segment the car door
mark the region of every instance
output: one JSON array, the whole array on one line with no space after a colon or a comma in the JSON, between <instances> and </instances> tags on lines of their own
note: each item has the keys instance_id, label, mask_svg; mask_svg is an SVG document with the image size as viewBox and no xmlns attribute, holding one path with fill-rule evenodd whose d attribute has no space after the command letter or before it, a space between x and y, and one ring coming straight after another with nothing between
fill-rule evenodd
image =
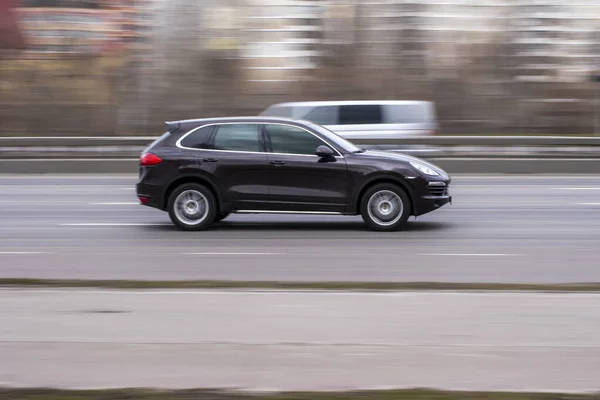
<instances>
[{"instance_id":1,"label":"car door","mask_svg":"<svg viewBox=\"0 0 600 400\"><path fill-rule=\"evenodd\" d=\"M347 169L345 160L338 151L315 134L297 126L274 123L265 125L265 130L270 168L268 173L269 195L269 200L276 209L288 211L322 211L343 212L347 205ZM322 145L330 147L336 156L326 160L315 155L317 147Z\"/></svg>"},{"instance_id":2,"label":"car door","mask_svg":"<svg viewBox=\"0 0 600 400\"><path fill-rule=\"evenodd\" d=\"M224 201L231 210L257 209L268 197L269 189L265 174L270 170L262 130L262 125L257 123L225 123L215 125L205 150L199 153L199 161L205 170L209 170L220 191Z\"/></svg>"}]
</instances>

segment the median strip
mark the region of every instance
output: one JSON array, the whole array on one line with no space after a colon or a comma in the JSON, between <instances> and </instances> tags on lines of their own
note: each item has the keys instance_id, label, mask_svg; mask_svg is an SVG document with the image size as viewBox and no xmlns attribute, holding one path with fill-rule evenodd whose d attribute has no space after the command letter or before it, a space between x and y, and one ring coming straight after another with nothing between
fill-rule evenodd
<instances>
[{"instance_id":1,"label":"median strip","mask_svg":"<svg viewBox=\"0 0 600 400\"><path fill-rule=\"evenodd\" d=\"M115 389L105 390L73 390L35 389L0 389L0 398L7 400L61 400L65 399L90 400L112 400L116 399L139 400L303 400L315 399L322 400L600 400L600 393L580 394L512 392L479 392L457 391L444 391L421 389L360 391L346 392L299 392L249 391L202 390L198 389L190 390Z\"/></svg>"},{"instance_id":2,"label":"median strip","mask_svg":"<svg viewBox=\"0 0 600 400\"><path fill-rule=\"evenodd\" d=\"M28 255L35 254L33 255L40 254L48 254L48 252L30 251L0 251L0 255Z\"/></svg>"},{"instance_id":3,"label":"median strip","mask_svg":"<svg viewBox=\"0 0 600 400\"><path fill-rule=\"evenodd\" d=\"M65 279L0 278L0 286L9 287L49 287L82 288L125 289L228 289L281 290L328 290L361 291L397 291L401 290L418 291L530 291L553 292L600 292L600 283L532 284L493 283L409 282L292 282L270 281L229 281L217 280L155 281L133 280L89 280Z\"/></svg>"}]
</instances>

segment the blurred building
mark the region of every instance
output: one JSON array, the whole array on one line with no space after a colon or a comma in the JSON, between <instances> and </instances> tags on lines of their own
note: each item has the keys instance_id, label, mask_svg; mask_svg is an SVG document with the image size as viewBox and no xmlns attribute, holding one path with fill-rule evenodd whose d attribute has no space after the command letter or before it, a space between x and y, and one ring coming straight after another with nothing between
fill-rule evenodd
<instances>
[{"instance_id":1,"label":"blurred building","mask_svg":"<svg viewBox=\"0 0 600 400\"><path fill-rule=\"evenodd\" d=\"M269 0L251 0L247 2L248 12L242 19L243 29L247 42L242 54L247 61L248 77L249 81L277 88L281 88L286 83L308 79L312 70L318 68L324 34L327 2L318 0L297 0L293 1Z\"/></svg>"},{"instance_id":2,"label":"blurred building","mask_svg":"<svg viewBox=\"0 0 600 400\"><path fill-rule=\"evenodd\" d=\"M593 114L594 88L588 80L600 65L600 0L161 0L13 0L24 37L29 41L26 58L37 60L68 58L74 55L94 55L96 59L119 59L113 68L89 68L89 64L72 62L74 72L65 72L64 63L47 68L61 71L62 84L58 86L55 75L43 74L39 64L15 64L10 86L14 92L5 96L6 107L12 107L19 95L23 104L46 101L45 92L77 104L72 76L87 77L90 96L101 92L94 87L110 88L111 92L98 102L117 109L117 125L133 132L162 119L210 114L227 115L258 112L270 103L284 100L363 98L420 99L436 101L444 132L460 133L523 132L590 132ZM37 73L35 83L28 78Z\"/></svg>"},{"instance_id":3,"label":"blurred building","mask_svg":"<svg viewBox=\"0 0 600 400\"><path fill-rule=\"evenodd\" d=\"M25 46L25 42L16 16L13 9L14 5L12 0L0 0L0 49L23 49Z\"/></svg>"},{"instance_id":4,"label":"blurred building","mask_svg":"<svg viewBox=\"0 0 600 400\"><path fill-rule=\"evenodd\" d=\"M514 79L522 85L524 92L519 101L522 114L537 116L531 123L561 130L585 132L590 131L589 127L597 99L590 79L600 65L600 2L593 0L575 0L571 1L549 0L520 0L515 3L511 29L515 53L515 64Z\"/></svg>"},{"instance_id":5,"label":"blurred building","mask_svg":"<svg viewBox=\"0 0 600 400\"><path fill-rule=\"evenodd\" d=\"M147 25L143 16L139 15L143 10L135 0L18 0L15 11L23 27L23 31L30 44L27 50L27 56L34 57L59 57L66 54L77 54L102 55L133 44L134 48L139 44L143 45L144 28Z\"/></svg>"},{"instance_id":6,"label":"blurred building","mask_svg":"<svg viewBox=\"0 0 600 400\"><path fill-rule=\"evenodd\" d=\"M517 46L517 55L519 59L519 70L515 78L525 81L547 81L570 82L585 81L594 70L599 57L597 44L600 39L599 31L600 9L600 3L596 0L576 0L570 1L548 0L519 0L515 5L513 26L514 32L514 42Z\"/></svg>"}]
</instances>

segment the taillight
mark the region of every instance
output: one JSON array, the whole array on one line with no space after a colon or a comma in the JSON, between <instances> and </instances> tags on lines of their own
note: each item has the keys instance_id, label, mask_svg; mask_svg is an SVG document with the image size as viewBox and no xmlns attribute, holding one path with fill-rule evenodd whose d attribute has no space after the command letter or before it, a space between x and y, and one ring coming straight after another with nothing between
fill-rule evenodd
<instances>
[{"instance_id":1,"label":"taillight","mask_svg":"<svg viewBox=\"0 0 600 400\"><path fill-rule=\"evenodd\" d=\"M141 166L152 166L161 163L163 160L158 156L152 153L143 153L140 159L140 162Z\"/></svg>"}]
</instances>

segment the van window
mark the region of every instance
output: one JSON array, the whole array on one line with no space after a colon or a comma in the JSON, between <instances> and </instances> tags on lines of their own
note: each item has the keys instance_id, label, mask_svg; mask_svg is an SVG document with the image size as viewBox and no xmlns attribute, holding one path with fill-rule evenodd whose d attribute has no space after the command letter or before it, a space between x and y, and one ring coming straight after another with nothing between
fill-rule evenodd
<instances>
[{"instance_id":1,"label":"van window","mask_svg":"<svg viewBox=\"0 0 600 400\"><path fill-rule=\"evenodd\" d=\"M315 106L317 107L308 108L304 110L303 114L299 119L310 121L317 124L322 125L338 125L338 106Z\"/></svg>"},{"instance_id":2,"label":"van window","mask_svg":"<svg viewBox=\"0 0 600 400\"><path fill-rule=\"evenodd\" d=\"M263 116L277 117L286 118L292 118L292 107L286 106L272 106L268 108L262 113L260 114Z\"/></svg>"},{"instance_id":3,"label":"van window","mask_svg":"<svg viewBox=\"0 0 600 400\"><path fill-rule=\"evenodd\" d=\"M435 122L429 104L406 104L404 105L398 105L388 106L387 110L387 115L388 123L395 124L424 123L431 123Z\"/></svg>"},{"instance_id":4,"label":"van window","mask_svg":"<svg viewBox=\"0 0 600 400\"><path fill-rule=\"evenodd\" d=\"M382 111L380 105L349 105L347 106L340 106L339 113L339 125L347 125L376 124L382 124Z\"/></svg>"}]
</instances>

